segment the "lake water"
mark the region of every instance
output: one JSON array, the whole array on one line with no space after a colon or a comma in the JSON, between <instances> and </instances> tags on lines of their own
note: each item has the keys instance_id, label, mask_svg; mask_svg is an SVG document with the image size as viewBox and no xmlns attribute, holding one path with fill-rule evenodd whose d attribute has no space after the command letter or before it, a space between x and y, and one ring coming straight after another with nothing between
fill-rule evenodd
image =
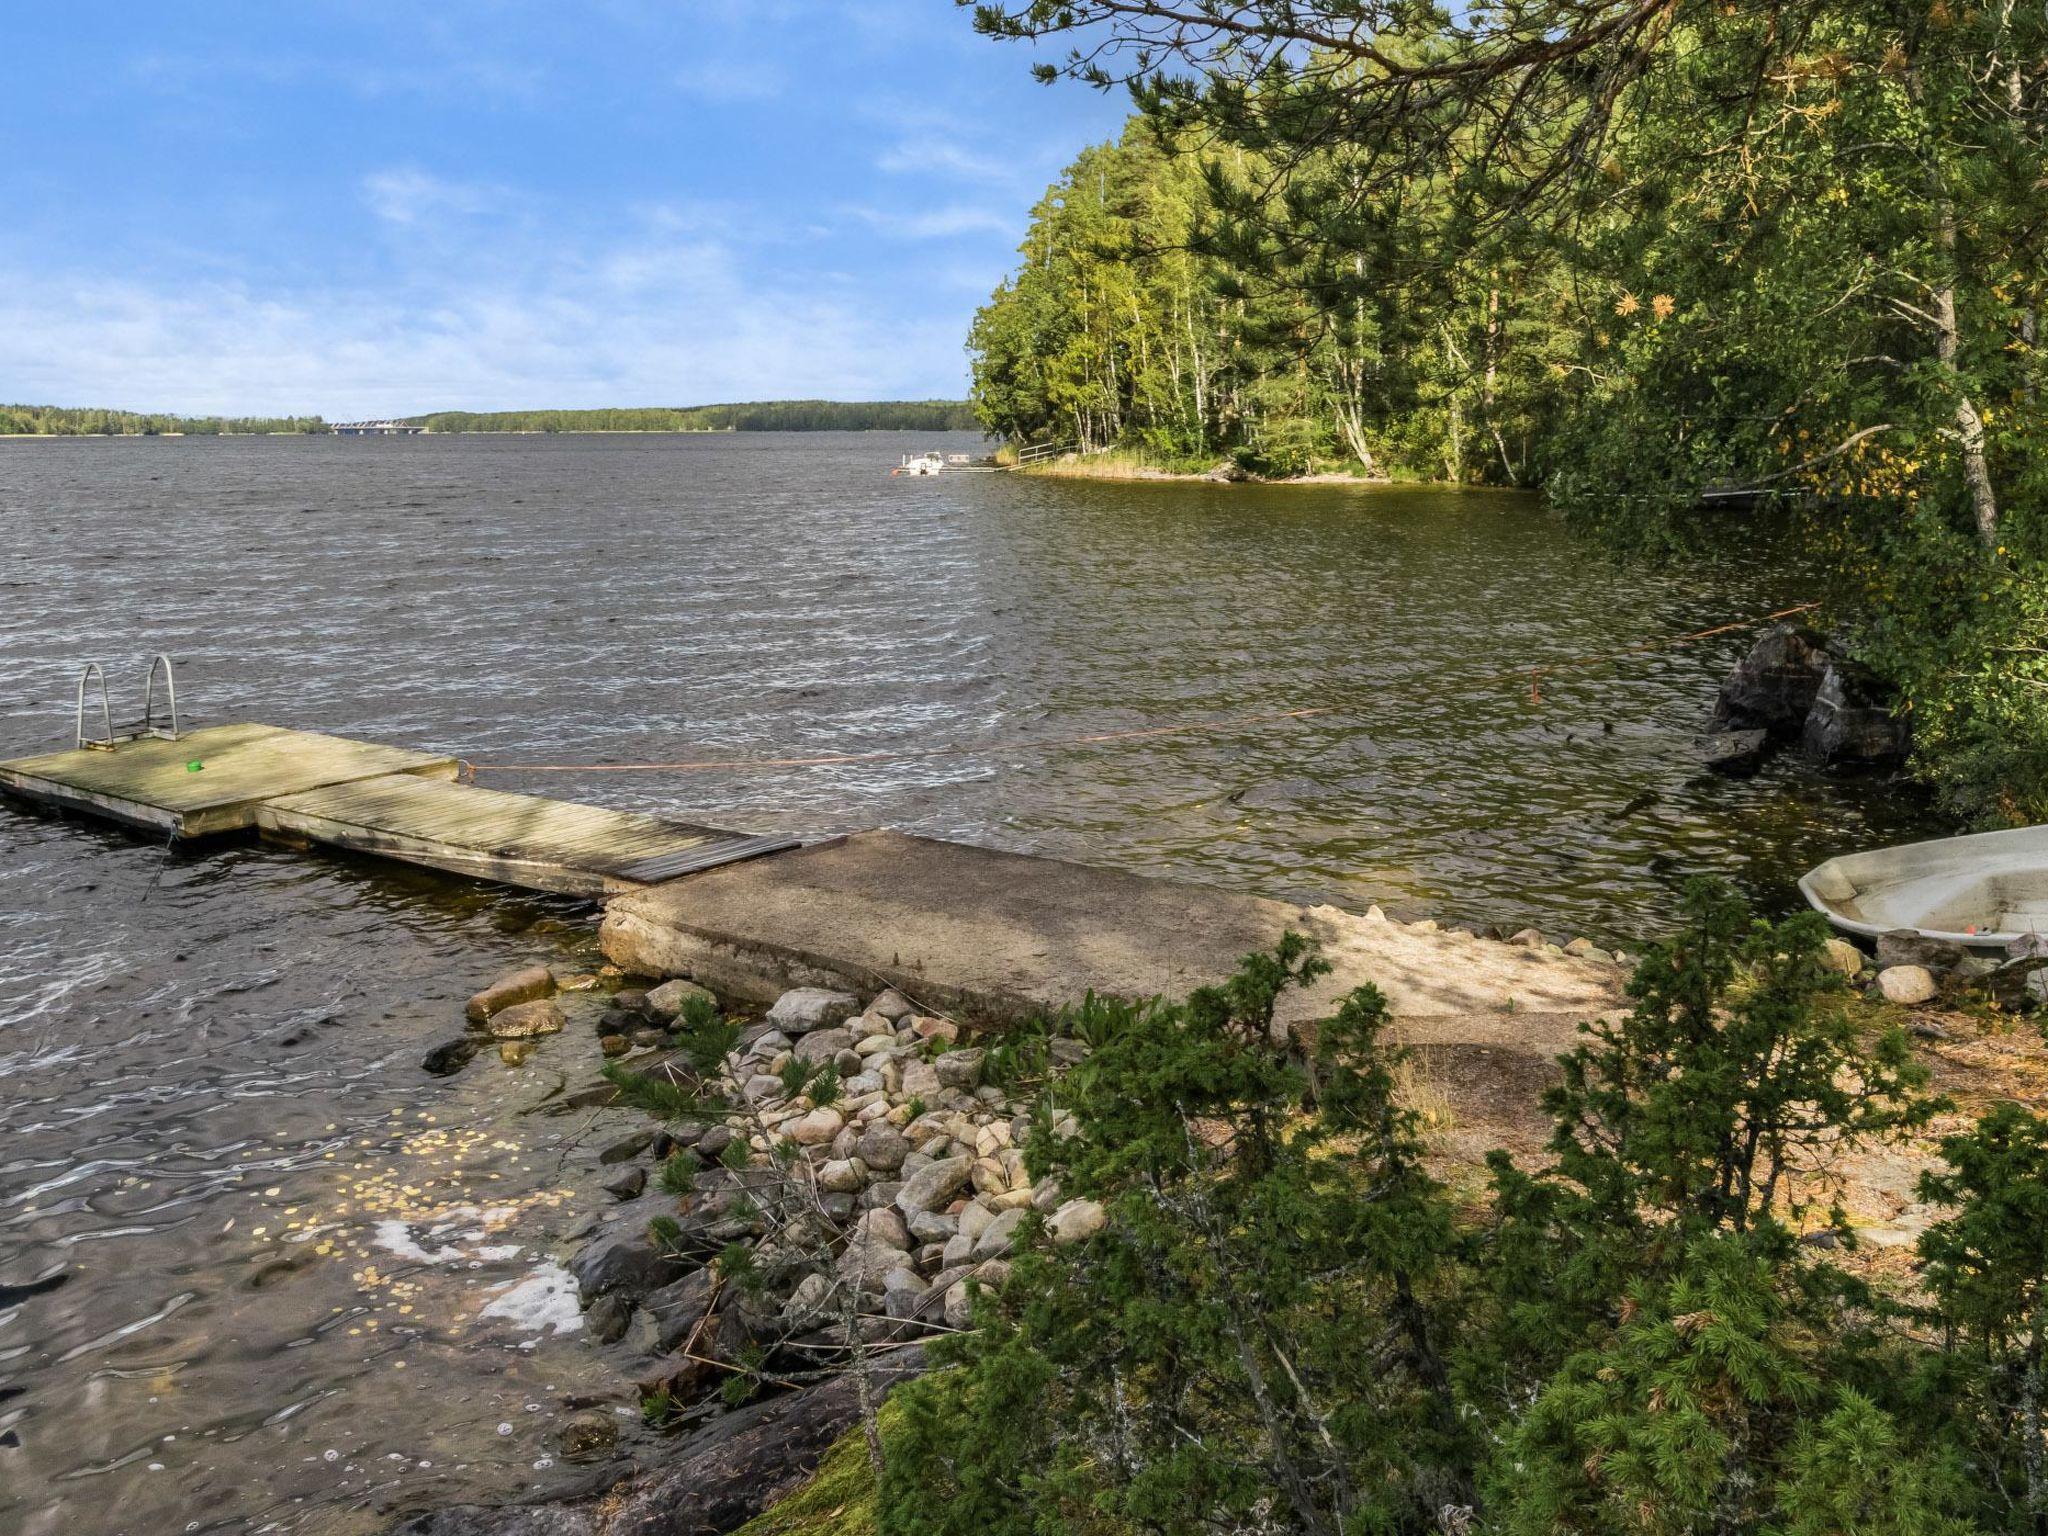
<instances>
[{"instance_id":1,"label":"lake water","mask_svg":"<svg viewBox=\"0 0 2048 1536\"><path fill-rule=\"evenodd\" d=\"M1762 533L1741 560L1663 573L1611 566L1524 497L1470 491L1088 483L987 475L892 480L898 454L955 438L780 436L0 442L0 755L67 745L79 666L108 662L118 705L136 705L150 654L173 654L189 721L267 720L454 752L485 765L484 783L684 814L736 828L821 834L881 824L1282 895L1629 941L1663 928L1686 876L1717 871L1781 908L1799 871L1833 852L1925 831L1894 791L1775 766L1746 784L1703 777L1687 746L1743 636L1549 673L1534 699L1528 672L1761 613L1812 595ZM300 856L255 844L180 851L90 824L0 808L0 1286L62 1282L0 1306L0 1530L373 1530L392 1509L565 1486L547 1431L573 1403L612 1394L620 1379L550 1307L550 1252L590 1202L595 1173L559 1097L592 1070L594 1041L565 1033L516 1070L485 1059L451 1080L421 1073L421 1052L459 1029L460 999L511 963L587 957L590 911L364 861ZM671 775L498 773L490 765L801 757L958 744L987 753ZM1013 744L1311 707L1336 711L1310 719L1041 751Z\"/></svg>"}]
</instances>

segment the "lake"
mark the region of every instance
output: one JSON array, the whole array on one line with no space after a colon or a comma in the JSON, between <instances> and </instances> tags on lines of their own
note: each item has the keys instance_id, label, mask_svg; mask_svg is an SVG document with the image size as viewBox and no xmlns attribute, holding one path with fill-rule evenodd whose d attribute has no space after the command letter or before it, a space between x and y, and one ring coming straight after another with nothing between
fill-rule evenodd
<instances>
[{"instance_id":1,"label":"lake","mask_svg":"<svg viewBox=\"0 0 2048 1536\"><path fill-rule=\"evenodd\" d=\"M1684 879L1712 871L1785 910L1800 871L1830 854L1927 830L1897 791L1777 765L1741 784L1700 774L1688 745L1744 635L1569 667L1813 596L1767 528L1740 559L1659 572L1608 563L1526 497L1495 492L1054 481L1003 475L890 478L899 453L968 438L824 435L65 440L0 443L0 756L67 746L80 665L107 662L118 709L138 706L150 655L173 655L187 721L266 720L462 754L490 784L807 836L884 825L1284 896L1631 943L1666 927ZM519 961L590 962L591 910L369 862L265 848L178 849L90 824L0 808L0 1288L0 1368L0 1528L28 1533L375 1529L391 1509L570 1486L548 1432L570 1404L617 1394L618 1373L571 1331L549 1255L588 1203L593 1175L562 1093L589 1075L589 1041L556 1037L517 1069L486 1059L451 1080L421 1073L422 1051L458 1030L461 998ZM681 774L520 774L493 765L810 757L959 745L986 751ZM1018 745L1304 708L1331 713L1084 747Z\"/></svg>"}]
</instances>

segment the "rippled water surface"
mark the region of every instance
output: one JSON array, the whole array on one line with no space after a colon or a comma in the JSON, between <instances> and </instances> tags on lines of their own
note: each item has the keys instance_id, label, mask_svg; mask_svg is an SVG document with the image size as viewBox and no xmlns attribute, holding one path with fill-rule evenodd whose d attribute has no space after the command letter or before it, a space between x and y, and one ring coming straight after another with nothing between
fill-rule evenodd
<instances>
[{"instance_id":1,"label":"rippled water surface","mask_svg":"<svg viewBox=\"0 0 2048 1536\"><path fill-rule=\"evenodd\" d=\"M493 784L694 815L736 828L820 833L884 824L1280 894L1623 939L1661 928L1686 874L1714 869L1781 906L1799 870L1832 852L1923 831L1895 793L1776 767L1744 785L1699 776L1686 747L1741 636L1548 673L1533 698L1529 669L1629 649L1809 596L1768 544L1717 568L1655 573L1611 567L1523 497L1479 492L1087 484L992 476L890 479L885 468L922 438L806 436L0 442L0 753L66 745L78 666L100 658L133 705L150 652L174 654L187 715L322 728L461 753ZM419 1071L420 1053L459 1028L460 999L508 964L587 956L588 911L391 867L246 845L176 851L99 827L0 808L0 1288L0 1352L0 1530L373 1530L390 1509L564 1485L546 1431L573 1404L618 1393L619 1376L550 1305L550 1256L592 1198L580 1116L547 1113L594 1065L594 1040L572 1030L514 1069L488 1059L445 1081ZM813 756L959 743L988 753L681 775L492 773L490 765ZM1002 750L1006 744L1323 705L1331 715L1085 748Z\"/></svg>"}]
</instances>

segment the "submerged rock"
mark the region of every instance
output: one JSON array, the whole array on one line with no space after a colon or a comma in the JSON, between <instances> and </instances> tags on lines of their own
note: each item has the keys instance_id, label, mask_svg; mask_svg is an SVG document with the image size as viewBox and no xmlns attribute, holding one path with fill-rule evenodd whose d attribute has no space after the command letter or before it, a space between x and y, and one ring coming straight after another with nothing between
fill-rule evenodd
<instances>
[{"instance_id":1,"label":"submerged rock","mask_svg":"<svg viewBox=\"0 0 2048 1536\"><path fill-rule=\"evenodd\" d=\"M1695 738L1695 747L1705 768L1729 777L1746 778L1758 772L1772 748L1770 733L1762 728L1712 731Z\"/></svg>"},{"instance_id":2,"label":"submerged rock","mask_svg":"<svg viewBox=\"0 0 2048 1536\"><path fill-rule=\"evenodd\" d=\"M457 1072L473 1058L482 1044L473 1035L444 1042L432 1048L421 1061L422 1068L430 1074L445 1076Z\"/></svg>"}]
</instances>

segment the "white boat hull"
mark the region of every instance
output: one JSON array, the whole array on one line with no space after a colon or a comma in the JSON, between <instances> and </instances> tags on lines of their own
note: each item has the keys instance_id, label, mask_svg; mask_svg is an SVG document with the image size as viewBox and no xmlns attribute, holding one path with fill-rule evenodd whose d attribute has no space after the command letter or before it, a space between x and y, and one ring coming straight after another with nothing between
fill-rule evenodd
<instances>
[{"instance_id":1,"label":"white boat hull","mask_svg":"<svg viewBox=\"0 0 2048 1536\"><path fill-rule=\"evenodd\" d=\"M1798 882L1807 900L1839 929L1872 938L1903 929L1931 938L1984 948L2003 947L2026 935L2048 931L2048 825L1905 845L1842 856L1817 866Z\"/></svg>"}]
</instances>

